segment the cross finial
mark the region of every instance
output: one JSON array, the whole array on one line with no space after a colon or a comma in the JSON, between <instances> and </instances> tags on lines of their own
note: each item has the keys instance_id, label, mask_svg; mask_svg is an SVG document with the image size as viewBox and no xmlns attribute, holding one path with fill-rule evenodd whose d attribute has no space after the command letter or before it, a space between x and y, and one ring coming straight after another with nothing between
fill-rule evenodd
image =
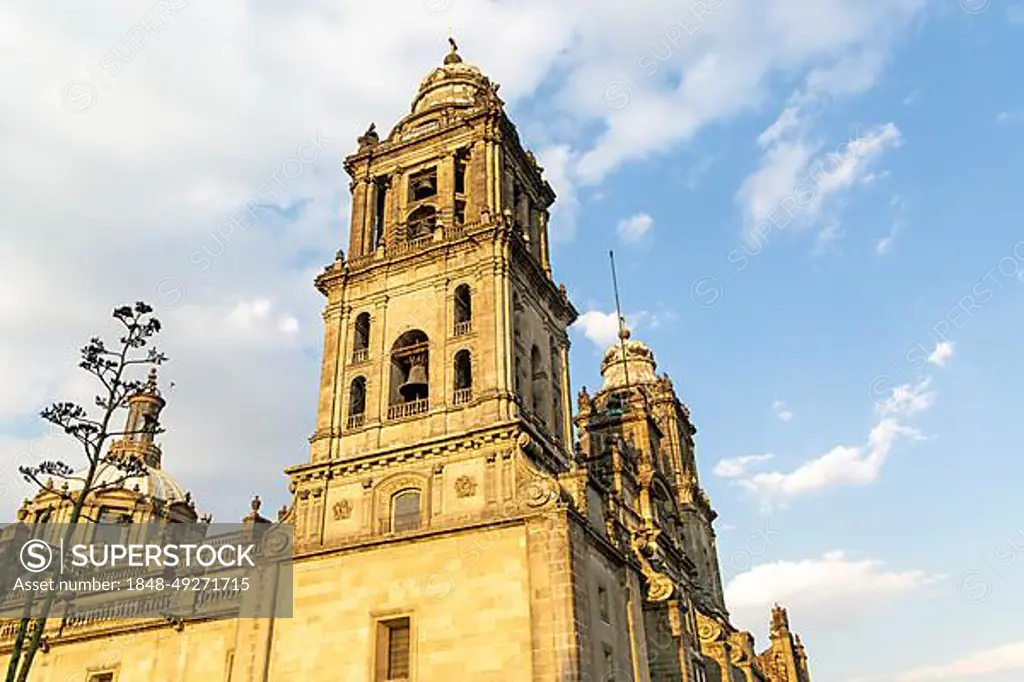
<instances>
[{"instance_id":1,"label":"cross finial","mask_svg":"<svg viewBox=\"0 0 1024 682\"><path fill-rule=\"evenodd\" d=\"M450 47L450 51L443 61L445 65L463 62L457 51L458 47L453 37L449 34L448 40Z\"/></svg>"}]
</instances>

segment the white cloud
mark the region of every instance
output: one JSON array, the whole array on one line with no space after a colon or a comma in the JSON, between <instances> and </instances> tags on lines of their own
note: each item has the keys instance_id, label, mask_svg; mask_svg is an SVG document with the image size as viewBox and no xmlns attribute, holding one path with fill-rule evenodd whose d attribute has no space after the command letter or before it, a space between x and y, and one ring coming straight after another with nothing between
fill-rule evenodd
<instances>
[{"instance_id":1,"label":"white cloud","mask_svg":"<svg viewBox=\"0 0 1024 682\"><path fill-rule=\"evenodd\" d=\"M640 13L625 5L589 22L613 25L616 31L602 42L588 32L575 41L585 49L563 60L577 68L568 79L563 97L565 105L579 115L600 116L605 127L595 144L580 157L579 171L583 181L597 181L628 160L648 157L690 140L710 121L726 119L762 105L774 74L808 73L808 84L832 96L870 88L892 42L926 4L921 0L881 0L877 3L855 3L848 0L826 0L807 13L786 2L723 2L717 10L701 18L700 29L687 31L686 40L670 42L671 32L684 33L688 11L670 2L645 2ZM603 0L595 12L602 15L614 5Z\"/></svg>"},{"instance_id":2,"label":"white cloud","mask_svg":"<svg viewBox=\"0 0 1024 682\"><path fill-rule=\"evenodd\" d=\"M954 345L950 342L945 341L937 343L935 350L928 356L928 362L940 366L945 366L947 362L952 356L954 352Z\"/></svg>"},{"instance_id":3,"label":"white cloud","mask_svg":"<svg viewBox=\"0 0 1024 682\"><path fill-rule=\"evenodd\" d=\"M748 232L767 221L776 229L805 227L829 210L842 193L872 175L871 166L888 150L900 146L903 137L894 123L887 123L858 135L829 151L822 151L823 145L810 141L803 129L798 128L792 136L773 141L768 147L757 170L745 180L737 194L737 199L743 207Z\"/></svg>"},{"instance_id":4,"label":"white cloud","mask_svg":"<svg viewBox=\"0 0 1024 682\"><path fill-rule=\"evenodd\" d=\"M726 603L738 626L756 633L763 630L765 615L773 603L785 603L791 614L799 614L798 630L822 632L829 627L843 624L891 602L895 598L917 591L943 578L920 570L895 571L886 569L884 562L873 559L854 559L842 551L832 551L818 558L795 561L780 561L758 565L730 580L725 588Z\"/></svg>"},{"instance_id":5,"label":"white cloud","mask_svg":"<svg viewBox=\"0 0 1024 682\"><path fill-rule=\"evenodd\" d=\"M870 172L865 174L861 179L861 184L867 185L871 185L880 180L888 179L891 175L890 171L886 170L878 173Z\"/></svg>"},{"instance_id":6,"label":"white cloud","mask_svg":"<svg viewBox=\"0 0 1024 682\"><path fill-rule=\"evenodd\" d=\"M767 506L784 503L796 496L818 491L841 484L867 484L877 479L897 439L902 437L920 441L923 437L917 429L903 426L893 419L882 419L871 431L864 446L836 446L824 454L810 460L790 472L767 472L754 474L737 481L743 488L750 491Z\"/></svg>"},{"instance_id":7,"label":"white cloud","mask_svg":"<svg viewBox=\"0 0 1024 682\"><path fill-rule=\"evenodd\" d=\"M715 157L709 156L703 158L690 169L684 184L690 191L695 191L700 183L701 178L711 169L715 161Z\"/></svg>"},{"instance_id":8,"label":"white cloud","mask_svg":"<svg viewBox=\"0 0 1024 682\"><path fill-rule=\"evenodd\" d=\"M625 242L629 243L636 242L649 233L653 225L653 220L651 216L645 213L638 213L628 218L618 221L617 230L620 239Z\"/></svg>"},{"instance_id":9,"label":"white cloud","mask_svg":"<svg viewBox=\"0 0 1024 682\"><path fill-rule=\"evenodd\" d=\"M753 455L730 458L720 460L716 465L713 471L716 476L727 478L740 478L746 474L750 465L769 460L773 458L773 454L768 453L760 455Z\"/></svg>"},{"instance_id":10,"label":"white cloud","mask_svg":"<svg viewBox=\"0 0 1024 682\"><path fill-rule=\"evenodd\" d=\"M1017 641L974 652L958 659L945 663L922 666L895 676L895 682L930 682L935 680L976 679L982 675L992 675L1013 672L1024 671L1024 641Z\"/></svg>"},{"instance_id":11,"label":"white cloud","mask_svg":"<svg viewBox=\"0 0 1024 682\"><path fill-rule=\"evenodd\" d=\"M830 150L813 136L814 124L821 110L830 97L864 90L870 87L882 65L879 54L869 51L856 58L847 59L831 68L813 71L807 78L804 89L794 93L780 115L758 138L757 143L764 151L759 167L745 179L735 196L744 214L745 232L748 239L772 229L799 229L813 224L824 214L832 218L818 232L813 255L821 255L834 249L834 242L844 236L838 220L838 205L845 192L858 184L869 184L886 175L887 171L875 172L872 168L886 151L902 144L902 134L893 122L878 126L861 134L859 130L852 138Z\"/></svg>"},{"instance_id":12,"label":"white cloud","mask_svg":"<svg viewBox=\"0 0 1024 682\"><path fill-rule=\"evenodd\" d=\"M890 202L890 206L894 208L896 212L888 234L876 242L876 254L882 256L887 255L891 250L893 244L896 238L904 229L907 223L907 205L905 199L899 195L895 195Z\"/></svg>"},{"instance_id":13,"label":"white cloud","mask_svg":"<svg viewBox=\"0 0 1024 682\"><path fill-rule=\"evenodd\" d=\"M297 318L289 316L286 316L279 319L278 323L278 327L281 331L289 334L293 334L299 332L299 323Z\"/></svg>"},{"instance_id":14,"label":"white cloud","mask_svg":"<svg viewBox=\"0 0 1024 682\"><path fill-rule=\"evenodd\" d=\"M579 200L577 196L576 180L573 176L574 168L574 154L568 145L558 145L540 149L537 154L538 163L543 167L545 177L558 197L551 211L550 231L553 242L569 242L575 235L577 214L579 209Z\"/></svg>"},{"instance_id":15,"label":"white cloud","mask_svg":"<svg viewBox=\"0 0 1024 682\"><path fill-rule=\"evenodd\" d=\"M936 397L935 391L929 390L931 385L931 378L925 378L914 384L905 384L899 385L892 389L889 397L878 404L877 408L880 414L887 415L912 415L925 410L932 406Z\"/></svg>"},{"instance_id":16,"label":"white cloud","mask_svg":"<svg viewBox=\"0 0 1024 682\"><path fill-rule=\"evenodd\" d=\"M605 313L596 310L592 310L581 314L572 327L581 330L584 335L602 350L617 342L619 331L619 323L615 312Z\"/></svg>"},{"instance_id":17,"label":"white cloud","mask_svg":"<svg viewBox=\"0 0 1024 682\"><path fill-rule=\"evenodd\" d=\"M811 252L812 257L819 257L827 254L836 252L837 249L836 244L846 233L837 222L830 222L819 231L816 237L814 247Z\"/></svg>"},{"instance_id":18,"label":"white cloud","mask_svg":"<svg viewBox=\"0 0 1024 682\"><path fill-rule=\"evenodd\" d=\"M772 405L772 409L775 414L781 421L786 422L791 421L794 415L785 402L781 400L775 400Z\"/></svg>"},{"instance_id":19,"label":"white cloud","mask_svg":"<svg viewBox=\"0 0 1024 682\"><path fill-rule=\"evenodd\" d=\"M615 311L607 313L593 309L581 314L571 329L580 332L597 346L598 350L603 351L618 341L619 325ZM643 310L638 312L624 315L626 326L631 334L644 329L655 329L674 322L678 317L676 313L667 309L662 309L657 312Z\"/></svg>"},{"instance_id":20,"label":"white cloud","mask_svg":"<svg viewBox=\"0 0 1024 682\"><path fill-rule=\"evenodd\" d=\"M887 255L891 250L893 242L903 228L905 224L900 218L893 221L890 231L888 235L878 240L876 244L876 253L879 255Z\"/></svg>"}]
</instances>

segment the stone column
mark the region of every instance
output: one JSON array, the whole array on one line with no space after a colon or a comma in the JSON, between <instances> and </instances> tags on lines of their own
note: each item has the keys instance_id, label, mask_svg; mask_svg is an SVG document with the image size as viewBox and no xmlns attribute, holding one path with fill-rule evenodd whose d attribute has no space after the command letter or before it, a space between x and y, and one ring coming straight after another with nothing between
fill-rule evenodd
<instances>
[{"instance_id":1,"label":"stone column","mask_svg":"<svg viewBox=\"0 0 1024 682\"><path fill-rule=\"evenodd\" d=\"M337 387L341 348L342 306L337 303L329 303L322 315L324 322L324 339L320 391L315 428L316 432L329 434L334 426L335 402L337 398ZM322 461L330 456L330 439L321 439L314 442L311 449L311 462Z\"/></svg>"},{"instance_id":2,"label":"stone column","mask_svg":"<svg viewBox=\"0 0 1024 682\"><path fill-rule=\"evenodd\" d=\"M331 426L332 434L330 439L329 458L335 458L339 457L339 440L337 435L345 428L345 412L348 395L347 376L346 367L349 361L350 347L350 322L352 318L352 311L351 306L345 305L339 310L336 318L335 341L336 346L334 376L333 404L331 410Z\"/></svg>"},{"instance_id":3,"label":"stone column","mask_svg":"<svg viewBox=\"0 0 1024 682\"><path fill-rule=\"evenodd\" d=\"M365 254L364 246L366 239L365 229L366 225L366 206L370 183L368 178L350 182L350 189L352 196L352 208L350 224L350 237L349 260Z\"/></svg>"},{"instance_id":4,"label":"stone column","mask_svg":"<svg viewBox=\"0 0 1024 682\"><path fill-rule=\"evenodd\" d=\"M439 221L444 227L449 228L454 225L454 213L455 189L454 180L456 151L445 151L438 160L437 169L438 195L438 211Z\"/></svg>"}]
</instances>

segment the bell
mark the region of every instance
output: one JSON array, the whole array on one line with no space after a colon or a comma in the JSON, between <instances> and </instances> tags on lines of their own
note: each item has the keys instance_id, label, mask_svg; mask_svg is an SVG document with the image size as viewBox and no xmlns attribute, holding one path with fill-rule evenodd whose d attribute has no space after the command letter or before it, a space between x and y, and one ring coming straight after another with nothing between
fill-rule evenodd
<instances>
[{"instance_id":1,"label":"bell","mask_svg":"<svg viewBox=\"0 0 1024 682\"><path fill-rule=\"evenodd\" d=\"M424 365L420 364L414 364L411 368L406 382L399 387L399 392L407 402L426 398L428 395L428 387L426 369Z\"/></svg>"}]
</instances>

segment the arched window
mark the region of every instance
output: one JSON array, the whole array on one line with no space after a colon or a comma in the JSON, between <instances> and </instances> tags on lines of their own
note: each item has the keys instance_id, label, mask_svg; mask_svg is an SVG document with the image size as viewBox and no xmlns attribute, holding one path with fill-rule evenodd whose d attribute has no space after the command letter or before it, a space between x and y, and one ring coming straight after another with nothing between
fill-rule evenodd
<instances>
[{"instance_id":1,"label":"arched window","mask_svg":"<svg viewBox=\"0 0 1024 682\"><path fill-rule=\"evenodd\" d=\"M429 408L429 350L428 338L425 333L419 330L405 332L393 345L391 353L391 379L389 399L389 418L397 418L424 412Z\"/></svg>"},{"instance_id":2,"label":"arched window","mask_svg":"<svg viewBox=\"0 0 1024 682\"><path fill-rule=\"evenodd\" d=\"M366 396L366 382L365 378L360 376L354 379L351 384L349 397L348 428L357 428L363 425L365 416Z\"/></svg>"},{"instance_id":3,"label":"arched window","mask_svg":"<svg viewBox=\"0 0 1024 682\"><path fill-rule=\"evenodd\" d=\"M430 205L422 205L410 213L407 219L407 239L412 240L431 235L436 227L437 219L437 213L435 208Z\"/></svg>"},{"instance_id":4,"label":"arched window","mask_svg":"<svg viewBox=\"0 0 1024 682\"><path fill-rule=\"evenodd\" d=\"M416 489L408 489L396 493L392 498L390 519L392 532L398 533L418 529L421 524L421 492Z\"/></svg>"},{"instance_id":5,"label":"arched window","mask_svg":"<svg viewBox=\"0 0 1024 682\"><path fill-rule=\"evenodd\" d=\"M454 300L454 335L458 336L467 333L471 331L472 311L472 300L469 286L465 284L461 284L455 289Z\"/></svg>"},{"instance_id":6,"label":"arched window","mask_svg":"<svg viewBox=\"0 0 1024 682\"><path fill-rule=\"evenodd\" d=\"M548 397L549 393L548 378L543 365L542 355L538 346L534 345L531 350L532 407L533 412L545 422L549 401Z\"/></svg>"},{"instance_id":7,"label":"arched window","mask_svg":"<svg viewBox=\"0 0 1024 682\"><path fill-rule=\"evenodd\" d=\"M456 405L466 403L471 399L472 393L472 369L471 356L469 350L461 350L455 355L454 362L454 402Z\"/></svg>"},{"instance_id":8,"label":"arched window","mask_svg":"<svg viewBox=\"0 0 1024 682\"><path fill-rule=\"evenodd\" d=\"M355 322L354 334L353 357L353 362L359 362L364 361L368 358L370 338L370 315L366 311L358 315Z\"/></svg>"},{"instance_id":9,"label":"arched window","mask_svg":"<svg viewBox=\"0 0 1024 682\"><path fill-rule=\"evenodd\" d=\"M375 179L374 186L374 196L375 198L370 247L371 252L376 250L383 242L386 212L388 203L387 198L389 180L385 177Z\"/></svg>"}]
</instances>

